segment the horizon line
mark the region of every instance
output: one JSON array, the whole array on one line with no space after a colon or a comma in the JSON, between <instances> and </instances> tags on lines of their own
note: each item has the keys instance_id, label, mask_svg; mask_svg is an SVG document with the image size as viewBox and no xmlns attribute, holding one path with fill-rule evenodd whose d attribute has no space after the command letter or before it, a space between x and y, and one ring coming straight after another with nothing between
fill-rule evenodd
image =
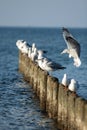
<instances>
[{"instance_id":1,"label":"horizon line","mask_svg":"<svg viewBox=\"0 0 87 130\"><path fill-rule=\"evenodd\" d=\"M69 28L82 28L86 29L87 27L83 27L73 26L34 26L22 25L24 26L16 25L0 25L0 29L1 28L7 27L5 28L12 28L10 27L15 28L60 28L64 27Z\"/></svg>"}]
</instances>

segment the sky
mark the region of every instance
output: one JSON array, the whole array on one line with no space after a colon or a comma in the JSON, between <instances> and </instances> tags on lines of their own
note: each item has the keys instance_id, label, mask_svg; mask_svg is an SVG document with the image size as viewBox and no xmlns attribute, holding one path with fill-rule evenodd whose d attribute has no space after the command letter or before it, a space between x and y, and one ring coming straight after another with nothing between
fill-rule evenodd
<instances>
[{"instance_id":1,"label":"sky","mask_svg":"<svg viewBox=\"0 0 87 130\"><path fill-rule=\"evenodd\" d=\"M41 27L77 27L87 27L87 0L0 0L0 26L18 26Z\"/></svg>"}]
</instances>

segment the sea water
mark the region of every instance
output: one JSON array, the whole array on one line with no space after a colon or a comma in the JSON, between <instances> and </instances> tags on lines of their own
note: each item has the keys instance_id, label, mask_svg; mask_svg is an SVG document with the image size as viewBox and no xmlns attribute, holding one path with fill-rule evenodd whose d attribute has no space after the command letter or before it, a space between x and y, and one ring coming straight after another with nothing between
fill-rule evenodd
<instances>
[{"instance_id":1,"label":"sea water","mask_svg":"<svg viewBox=\"0 0 87 130\"><path fill-rule=\"evenodd\" d=\"M69 58L67 54L61 55L60 53L66 48L66 44L63 38L62 33L62 29L60 28L30 28L4 27L0 27L0 130L57 130L57 129L53 121L54 120L49 119L40 109L39 104L39 100L36 98L31 86L29 86L29 84L24 81L22 75L19 73L18 68L18 50L16 46L16 41L21 39L26 40L31 46L33 42L34 43L35 43L38 49L42 49L47 51L47 52L46 56L66 67L66 69L64 70L57 71L52 73L52 75L58 78L60 83L65 72L69 78L73 78L78 81L79 85L77 92L80 97L87 99L87 29L79 28L70 28L69 30L79 43L81 46L81 59L82 63L80 67L76 68L73 64L73 59L69 59Z\"/></svg>"}]
</instances>

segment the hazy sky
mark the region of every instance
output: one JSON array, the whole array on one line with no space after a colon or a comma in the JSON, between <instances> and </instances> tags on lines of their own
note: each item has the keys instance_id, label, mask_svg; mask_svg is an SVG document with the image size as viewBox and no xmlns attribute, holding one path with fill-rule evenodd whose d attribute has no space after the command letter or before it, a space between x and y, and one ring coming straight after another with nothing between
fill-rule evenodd
<instances>
[{"instance_id":1,"label":"hazy sky","mask_svg":"<svg viewBox=\"0 0 87 130\"><path fill-rule=\"evenodd\" d=\"M51 27L60 27L64 26L71 27L87 27L87 0L0 0L0 26L34 26Z\"/></svg>"}]
</instances>

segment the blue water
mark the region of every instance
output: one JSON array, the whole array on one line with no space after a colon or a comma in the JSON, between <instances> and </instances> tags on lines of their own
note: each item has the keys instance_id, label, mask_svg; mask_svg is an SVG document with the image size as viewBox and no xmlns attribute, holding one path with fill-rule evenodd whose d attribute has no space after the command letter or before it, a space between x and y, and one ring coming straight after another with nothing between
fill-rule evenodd
<instances>
[{"instance_id":1,"label":"blue water","mask_svg":"<svg viewBox=\"0 0 87 130\"><path fill-rule=\"evenodd\" d=\"M67 74L69 78L74 78L79 82L80 86L77 92L78 94L79 95L86 99L87 99L87 47L87 29L73 29L71 28L69 29L80 44L81 46L81 59L82 63L81 67L77 68L73 66L73 60L68 58L68 55L60 55L61 51L66 47L66 45L63 39L62 34L61 28L7 28L1 27L0 30L0 130L57 130L56 126L55 126L54 122L41 112L39 105L39 101L38 100L33 93L32 88L29 84L24 81L22 76L18 71L18 50L15 44L17 40L21 39L25 40L31 44L32 44L34 41L39 49L43 49L48 51L47 56L57 62L62 64L63 66L68 67L64 70L61 70L53 73L53 77L54 76L58 77L60 83L64 73L68 73Z\"/></svg>"}]
</instances>

